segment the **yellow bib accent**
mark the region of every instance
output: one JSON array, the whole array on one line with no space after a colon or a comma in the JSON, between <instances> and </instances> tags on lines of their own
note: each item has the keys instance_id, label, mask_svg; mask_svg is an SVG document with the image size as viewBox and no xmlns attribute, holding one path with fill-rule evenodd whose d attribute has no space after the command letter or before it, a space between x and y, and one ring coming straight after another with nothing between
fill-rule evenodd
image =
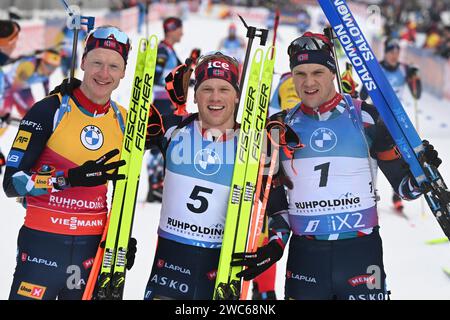
<instances>
[{"instance_id":1,"label":"yellow bib accent","mask_svg":"<svg viewBox=\"0 0 450 320\"><path fill-rule=\"evenodd\" d=\"M89 160L95 160L111 150L116 149L121 150L123 134L116 116L112 107L108 111L107 113L99 117L94 117L84 114L71 99L69 102L71 111L65 113L59 124L47 143L48 147L66 159L80 165ZM125 122L126 116L126 111L122 106L118 106ZM120 159L120 155L118 155L109 161L116 161Z\"/></svg>"}]
</instances>

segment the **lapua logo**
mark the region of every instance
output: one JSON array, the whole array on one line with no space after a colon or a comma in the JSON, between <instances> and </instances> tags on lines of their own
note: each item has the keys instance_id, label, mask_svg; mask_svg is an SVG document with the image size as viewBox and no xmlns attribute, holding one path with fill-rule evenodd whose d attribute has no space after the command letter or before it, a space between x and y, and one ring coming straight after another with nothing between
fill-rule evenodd
<instances>
[{"instance_id":1,"label":"lapua logo","mask_svg":"<svg viewBox=\"0 0 450 320\"><path fill-rule=\"evenodd\" d=\"M166 262L162 259L158 259L157 263L157 267L160 268L164 268L172 270L176 272L179 272L183 274L191 275L191 273L189 269L187 268L185 268L172 264Z\"/></svg>"},{"instance_id":2,"label":"lapua logo","mask_svg":"<svg viewBox=\"0 0 450 320\"><path fill-rule=\"evenodd\" d=\"M56 262L54 261L49 260L41 258L29 256L27 253L23 253L22 252L21 257L22 262L27 262L39 264L43 264L49 267L52 267L57 268L58 266Z\"/></svg>"},{"instance_id":3,"label":"lapua logo","mask_svg":"<svg viewBox=\"0 0 450 320\"><path fill-rule=\"evenodd\" d=\"M296 274L291 272L292 271L287 271L286 276L289 279L294 279L300 281L304 281L310 283L317 283L315 278L311 276L308 276Z\"/></svg>"}]
</instances>

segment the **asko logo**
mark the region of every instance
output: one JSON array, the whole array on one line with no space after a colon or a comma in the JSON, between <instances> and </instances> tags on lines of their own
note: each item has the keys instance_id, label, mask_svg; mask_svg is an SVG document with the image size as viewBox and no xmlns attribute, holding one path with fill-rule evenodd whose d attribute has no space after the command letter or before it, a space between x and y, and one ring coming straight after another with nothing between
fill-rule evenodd
<instances>
[{"instance_id":1,"label":"asko logo","mask_svg":"<svg viewBox=\"0 0 450 320\"><path fill-rule=\"evenodd\" d=\"M180 282L176 280L172 280L166 277L162 276L158 276L158 274L155 274L150 280L150 282L152 282L161 286L167 287L174 290L179 291L183 293L187 293L189 291L189 287L188 284Z\"/></svg>"},{"instance_id":2,"label":"asko logo","mask_svg":"<svg viewBox=\"0 0 450 320\"><path fill-rule=\"evenodd\" d=\"M17 294L34 299L41 300L42 300L46 290L46 287L37 285L31 283L25 282L21 282Z\"/></svg>"}]
</instances>

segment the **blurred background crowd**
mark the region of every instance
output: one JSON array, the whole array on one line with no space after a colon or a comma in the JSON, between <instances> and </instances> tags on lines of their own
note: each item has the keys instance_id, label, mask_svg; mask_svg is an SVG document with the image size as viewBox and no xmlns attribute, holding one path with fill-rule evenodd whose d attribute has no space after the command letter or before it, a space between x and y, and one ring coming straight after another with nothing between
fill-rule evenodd
<instances>
[{"instance_id":1,"label":"blurred background crowd","mask_svg":"<svg viewBox=\"0 0 450 320\"><path fill-rule=\"evenodd\" d=\"M348 0L347 2L361 3L378 6L383 17L384 29L384 36L392 38L397 38L405 40L410 44L430 51L447 59L450 57L450 0ZM140 6L143 10L153 3L207 2L211 4L221 4L254 7L278 8L285 14L305 11L304 6L318 3L312 0L228 0L189 1L165 0L99 0L94 2L77 0L70 3L94 8L96 7L109 8L112 12L136 6ZM17 0L3 0L0 8L8 12L9 17L14 19L29 18L31 9L49 9L59 2L54 0L37 0L33 1Z\"/></svg>"}]
</instances>

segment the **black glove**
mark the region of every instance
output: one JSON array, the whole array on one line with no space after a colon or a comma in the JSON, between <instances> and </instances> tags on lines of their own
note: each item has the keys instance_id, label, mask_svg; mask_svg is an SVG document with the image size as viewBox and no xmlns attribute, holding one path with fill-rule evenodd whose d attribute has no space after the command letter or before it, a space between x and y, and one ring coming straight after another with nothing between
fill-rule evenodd
<instances>
[{"instance_id":1,"label":"black glove","mask_svg":"<svg viewBox=\"0 0 450 320\"><path fill-rule=\"evenodd\" d=\"M112 181L124 179L126 175L114 173L112 174L107 173L107 171L113 170L125 165L125 160L121 160L107 164L105 163L119 153L119 149L115 149L110 151L98 159L94 161L90 160L86 162L82 165L68 170L68 181L70 185L74 187L79 186L91 187L101 185L107 183L108 180L112 180Z\"/></svg>"},{"instance_id":2,"label":"black glove","mask_svg":"<svg viewBox=\"0 0 450 320\"><path fill-rule=\"evenodd\" d=\"M417 76L419 71L417 67L413 65L408 65L406 69L407 69L406 72L406 77L409 78L416 76Z\"/></svg>"},{"instance_id":3,"label":"black glove","mask_svg":"<svg viewBox=\"0 0 450 320\"><path fill-rule=\"evenodd\" d=\"M152 145L158 141L159 140L154 137L156 137L160 135L164 132L163 127L163 122L161 114L159 113L154 104L150 104L149 117L147 127L147 129L145 147L146 150L150 149Z\"/></svg>"},{"instance_id":4,"label":"black glove","mask_svg":"<svg viewBox=\"0 0 450 320\"><path fill-rule=\"evenodd\" d=\"M136 239L131 237L128 244L128 247L126 255L126 269L129 270L133 267L137 250L137 241Z\"/></svg>"},{"instance_id":5,"label":"black glove","mask_svg":"<svg viewBox=\"0 0 450 320\"><path fill-rule=\"evenodd\" d=\"M74 89L78 88L81 85L82 81L76 78L72 78L69 84L69 78L67 78L63 80L61 84L55 87L50 93L50 95L60 93L62 96L67 95L72 95Z\"/></svg>"},{"instance_id":6,"label":"black glove","mask_svg":"<svg viewBox=\"0 0 450 320\"><path fill-rule=\"evenodd\" d=\"M193 71L192 66L192 60L187 59L185 64L183 64L177 67L170 73L166 76L165 80L166 84L165 88L169 94L171 100L175 106L186 106L188 88L189 86L190 77Z\"/></svg>"},{"instance_id":7,"label":"black glove","mask_svg":"<svg viewBox=\"0 0 450 320\"><path fill-rule=\"evenodd\" d=\"M418 75L418 68L414 66L408 66L407 69L406 73L406 78L408 86L412 95L415 99L420 99L422 91L422 88L421 81Z\"/></svg>"},{"instance_id":8,"label":"black glove","mask_svg":"<svg viewBox=\"0 0 450 320\"><path fill-rule=\"evenodd\" d=\"M232 259L231 266L247 266L248 268L244 270L237 274L238 277L242 277L246 281L253 279L257 276L265 271L282 257L283 250L278 243L274 241L270 241L268 244L260 248L256 252L250 253L237 253L233 254Z\"/></svg>"},{"instance_id":9,"label":"black glove","mask_svg":"<svg viewBox=\"0 0 450 320\"><path fill-rule=\"evenodd\" d=\"M197 48L193 48L195 49L192 49L189 59L191 59L193 64L196 64L197 60L200 56L201 52L201 49Z\"/></svg>"},{"instance_id":10,"label":"black glove","mask_svg":"<svg viewBox=\"0 0 450 320\"><path fill-rule=\"evenodd\" d=\"M396 146L395 142L392 137L386 126L380 116L375 125L375 138L373 142L372 148L370 149L372 157L377 158L377 153L382 152L388 151Z\"/></svg>"},{"instance_id":11,"label":"black glove","mask_svg":"<svg viewBox=\"0 0 450 320\"><path fill-rule=\"evenodd\" d=\"M427 163L432 165L438 168L442 162L442 160L438 157L438 153L434 148L434 146L430 144L427 140L423 140L422 143L424 145L425 149L423 155L424 158Z\"/></svg>"},{"instance_id":12,"label":"black glove","mask_svg":"<svg viewBox=\"0 0 450 320\"><path fill-rule=\"evenodd\" d=\"M136 239L131 237L129 240L128 247L126 255L126 266L125 266L127 270L131 270L134 264L136 252L137 252L137 241ZM99 245L101 248L105 248L106 241L104 240L105 241L101 241Z\"/></svg>"}]
</instances>

